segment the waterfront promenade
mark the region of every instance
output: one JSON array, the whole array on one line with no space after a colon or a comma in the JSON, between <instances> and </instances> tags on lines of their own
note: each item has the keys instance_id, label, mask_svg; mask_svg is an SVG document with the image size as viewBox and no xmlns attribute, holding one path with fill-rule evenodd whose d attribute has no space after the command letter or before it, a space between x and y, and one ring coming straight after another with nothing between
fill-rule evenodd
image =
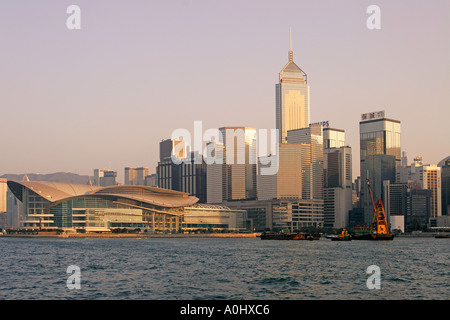
<instances>
[{"instance_id":1,"label":"waterfront promenade","mask_svg":"<svg viewBox=\"0 0 450 320\"><path fill-rule=\"evenodd\" d=\"M0 237L11 237L34 238L127 238L134 239L141 238L145 239L150 238L253 238L258 237L261 233L200 233L184 234L180 233L174 234L161 234L139 233L96 233L92 232L82 233L64 233L58 234L55 232L40 232L36 234L8 234L0 235Z\"/></svg>"}]
</instances>

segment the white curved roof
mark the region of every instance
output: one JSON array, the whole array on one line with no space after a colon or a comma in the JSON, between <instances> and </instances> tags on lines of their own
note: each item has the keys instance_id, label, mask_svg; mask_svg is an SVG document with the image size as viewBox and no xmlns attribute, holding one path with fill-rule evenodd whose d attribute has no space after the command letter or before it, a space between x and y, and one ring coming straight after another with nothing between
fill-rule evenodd
<instances>
[{"instance_id":1,"label":"white curved roof","mask_svg":"<svg viewBox=\"0 0 450 320\"><path fill-rule=\"evenodd\" d=\"M41 181L8 181L8 186L18 199L22 201L22 191L24 187L36 193L52 203L64 201L70 198L81 196L113 196L131 199L145 203L163 207L171 207L171 208L188 206L196 203L199 199L186 193L177 191L159 188L143 186L137 186L121 185L106 187L101 187L86 185L64 183Z\"/></svg>"},{"instance_id":2,"label":"white curved roof","mask_svg":"<svg viewBox=\"0 0 450 320\"><path fill-rule=\"evenodd\" d=\"M8 181L8 185L13 184L18 184L31 190L51 202L55 202L67 198L84 195L91 193L101 187L97 187L88 185L73 184L56 182L44 181Z\"/></svg>"}]
</instances>

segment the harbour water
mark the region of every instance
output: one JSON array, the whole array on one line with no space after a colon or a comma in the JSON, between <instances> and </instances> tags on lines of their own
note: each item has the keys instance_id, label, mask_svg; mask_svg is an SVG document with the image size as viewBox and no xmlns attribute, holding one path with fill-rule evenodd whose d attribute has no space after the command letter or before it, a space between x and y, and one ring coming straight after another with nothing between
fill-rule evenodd
<instances>
[{"instance_id":1,"label":"harbour water","mask_svg":"<svg viewBox=\"0 0 450 320\"><path fill-rule=\"evenodd\" d=\"M259 300L315 300L319 299L336 300L406 300L410 299L433 300L448 300L450 296L449 240L429 238L397 238L392 241L359 241L335 242L324 238L313 241L291 241L261 240L257 238L115 239L52 239L0 238L0 300L18 299L23 300L41 299L50 300L60 299L101 300L115 299L124 300ZM380 268L380 289L369 289L366 282L371 275L366 269L373 264ZM66 269L73 265L78 266L80 271L80 289L69 289L66 282L71 275Z\"/></svg>"}]
</instances>

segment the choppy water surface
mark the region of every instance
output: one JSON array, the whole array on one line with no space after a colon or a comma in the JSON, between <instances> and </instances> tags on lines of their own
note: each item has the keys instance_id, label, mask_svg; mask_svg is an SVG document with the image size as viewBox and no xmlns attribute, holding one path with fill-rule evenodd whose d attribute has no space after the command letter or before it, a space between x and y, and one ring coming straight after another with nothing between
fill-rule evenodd
<instances>
[{"instance_id":1,"label":"choppy water surface","mask_svg":"<svg viewBox=\"0 0 450 320\"><path fill-rule=\"evenodd\" d=\"M326 299L450 299L449 239L400 238L383 242L363 241L333 242L327 239L315 241L276 241L242 238L172 239L46 239L0 238L0 299L150 299L154 300L179 299L228 299L289 299L293 300ZM381 271L381 289L369 290L365 284L370 275L365 272L369 265L378 265ZM77 265L81 272L81 289L69 290L66 284L69 275L66 268L71 265Z\"/></svg>"}]
</instances>

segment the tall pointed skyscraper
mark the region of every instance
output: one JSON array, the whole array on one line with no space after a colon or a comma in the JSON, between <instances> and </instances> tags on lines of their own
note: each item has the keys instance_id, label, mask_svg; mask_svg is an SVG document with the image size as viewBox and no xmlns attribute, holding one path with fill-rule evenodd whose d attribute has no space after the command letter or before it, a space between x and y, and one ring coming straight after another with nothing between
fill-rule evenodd
<instances>
[{"instance_id":1,"label":"tall pointed skyscraper","mask_svg":"<svg viewBox=\"0 0 450 320\"><path fill-rule=\"evenodd\" d=\"M276 86L276 127L279 131L279 138L280 143L287 143L287 131L295 129L305 128L309 126L310 120L309 89L307 82L307 76L293 61L292 41L291 28L290 30L290 37L289 60L288 62L279 73L279 82Z\"/></svg>"}]
</instances>

